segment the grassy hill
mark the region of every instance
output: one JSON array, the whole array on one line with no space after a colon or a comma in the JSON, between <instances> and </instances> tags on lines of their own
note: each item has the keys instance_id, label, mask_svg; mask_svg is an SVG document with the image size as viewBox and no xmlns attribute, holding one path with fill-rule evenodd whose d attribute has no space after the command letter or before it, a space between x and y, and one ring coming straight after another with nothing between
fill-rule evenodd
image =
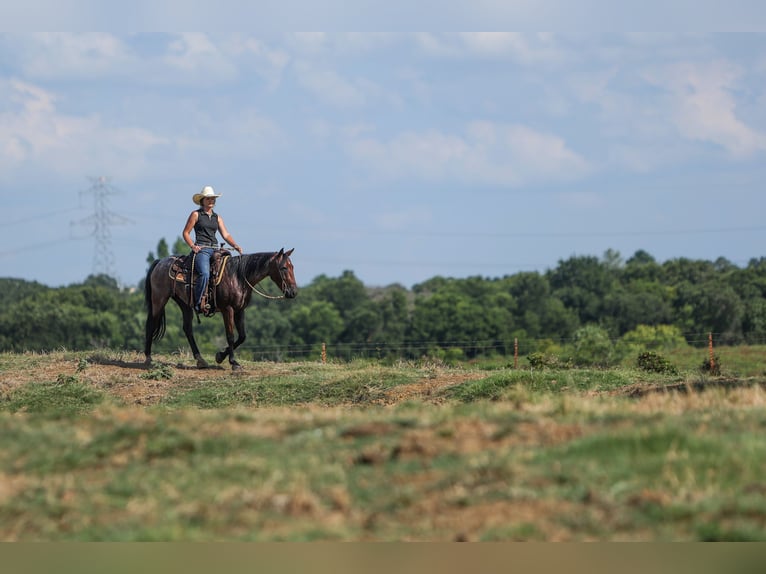
<instances>
[{"instance_id":1,"label":"grassy hill","mask_svg":"<svg viewBox=\"0 0 766 574\"><path fill-rule=\"evenodd\" d=\"M717 349L724 370L719 378L700 373L704 351L671 357L679 374L648 373L628 366L616 369L514 369L498 364L447 366L429 361L383 365L373 362L244 363L243 373L226 368L192 369L189 356L162 356L148 369L137 354L109 353L0 354L0 541L609 541L766 540L766 401L764 368L756 351Z\"/></svg>"}]
</instances>

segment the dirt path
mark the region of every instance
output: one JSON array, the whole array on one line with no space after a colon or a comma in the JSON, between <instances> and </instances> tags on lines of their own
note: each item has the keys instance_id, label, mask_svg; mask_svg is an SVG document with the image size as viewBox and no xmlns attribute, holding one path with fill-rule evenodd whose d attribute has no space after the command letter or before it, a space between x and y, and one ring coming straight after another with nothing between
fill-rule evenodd
<instances>
[{"instance_id":1,"label":"dirt path","mask_svg":"<svg viewBox=\"0 0 766 574\"><path fill-rule=\"evenodd\" d=\"M289 374L292 370L292 365L281 363L247 363L242 371L232 372L227 363L223 366L213 364L205 369L197 369L190 358L181 359L179 363L161 359L148 368L138 355L115 359L94 355L87 358L87 362L48 355L43 355L28 368L16 368L0 369L0 394L6 393L21 385L34 382L52 382L76 376L79 381L91 384L108 394L114 395L126 404L146 406L158 403L175 388L235 377L263 378ZM428 375L413 383L400 385L386 392L384 397L374 402L380 405L391 405L414 400L422 400L439 403L439 391L466 381L480 378L485 375L475 372L446 369L430 369ZM151 377L152 372L165 368L172 372L172 378Z\"/></svg>"}]
</instances>

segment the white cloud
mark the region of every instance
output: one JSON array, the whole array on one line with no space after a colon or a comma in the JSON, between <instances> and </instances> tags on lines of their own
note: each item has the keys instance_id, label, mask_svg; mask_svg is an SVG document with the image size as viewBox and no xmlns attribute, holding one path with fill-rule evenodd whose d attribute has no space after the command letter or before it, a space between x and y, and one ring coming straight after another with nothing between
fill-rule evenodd
<instances>
[{"instance_id":1,"label":"white cloud","mask_svg":"<svg viewBox=\"0 0 766 574\"><path fill-rule=\"evenodd\" d=\"M354 56L373 50L378 50L397 42L402 34L381 32L352 32L336 33L314 32L304 32L302 33L290 33L285 36L285 40L288 46L303 57L311 57L332 52L336 55L350 55Z\"/></svg>"},{"instance_id":2,"label":"white cloud","mask_svg":"<svg viewBox=\"0 0 766 574\"><path fill-rule=\"evenodd\" d=\"M193 73L200 76L205 75L210 80L237 77L237 68L219 48L215 43L210 40L206 34L198 33L183 33L170 43L164 59L165 63L186 73Z\"/></svg>"},{"instance_id":3,"label":"white cloud","mask_svg":"<svg viewBox=\"0 0 766 574\"><path fill-rule=\"evenodd\" d=\"M258 38L250 37L239 37L235 35L222 43L222 49L236 57L244 56L254 63L257 73L266 80L268 87L273 90L280 86L284 71L291 61L290 53L282 49L273 47Z\"/></svg>"},{"instance_id":4,"label":"white cloud","mask_svg":"<svg viewBox=\"0 0 766 574\"><path fill-rule=\"evenodd\" d=\"M78 78L100 76L118 70L132 60L130 51L122 40L110 34L104 33L84 33L80 34L62 33L34 33L36 34L14 35L10 37L12 47L26 74L34 78Z\"/></svg>"},{"instance_id":5,"label":"white cloud","mask_svg":"<svg viewBox=\"0 0 766 574\"><path fill-rule=\"evenodd\" d=\"M237 111L236 115L228 117L218 128L219 137L213 139L219 150L227 150L226 153L235 157L241 155L250 156L273 152L274 150L283 149L288 142L288 137L282 129L272 120L253 109L242 109ZM231 146L239 152L232 152Z\"/></svg>"},{"instance_id":6,"label":"white cloud","mask_svg":"<svg viewBox=\"0 0 766 574\"><path fill-rule=\"evenodd\" d=\"M287 39L289 44L297 51L307 53L318 53L327 45L328 39L328 34L323 32L304 32L300 33L295 33L288 35Z\"/></svg>"},{"instance_id":7,"label":"white cloud","mask_svg":"<svg viewBox=\"0 0 766 574\"><path fill-rule=\"evenodd\" d=\"M298 74L301 84L324 102L342 107L349 106L358 106L363 104L365 100L363 92L355 85L333 70L326 69L322 70L309 65L303 65L299 67Z\"/></svg>"},{"instance_id":8,"label":"white cloud","mask_svg":"<svg viewBox=\"0 0 766 574\"><path fill-rule=\"evenodd\" d=\"M523 64L537 64L545 62L557 62L567 59L566 52L558 47L555 36L543 33L529 34L514 32L465 32L457 34L418 33L414 35L415 44L427 54L438 57L459 58L510 59Z\"/></svg>"},{"instance_id":9,"label":"white cloud","mask_svg":"<svg viewBox=\"0 0 766 574\"><path fill-rule=\"evenodd\" d=\"M12 104L12 108L0 114L0 141L4 142L0 165L6 177L13 177L14 170L23 169L26 164L45 166L45 170L59 174L81 177L83 173L93 169L104 170L123 179L130 179L137 176L145 166L145 155L148 150L166 142L147 130L129 127L116 128L105 125L97 115L81 117L59 114L55 106L56 98L54 94L30 83L14 80L1 83L0 91L7 93Z\"/></svg>"},{"instance_id":10,"label":"white cloud","mask_svg":"<svg viewBox=\"0 0 766 574\"><path fill-rule=\"evenodd\" d=\"M473 54L487 56L510 56L522 63L531 64L547 61L559 61L565 58L565 53L557 47L554 36L549 34L523 34L515 32L470 32L461 34L460 38L467 49Z\"/></svg>"},{"instance_id":11,"label":"white cloud","mask_svg":"<svg viewBox=\"0 0 766 574\"><path fill-rule=\"evenodd\" d=\"M367 93L376 90L368 81L349 81L333 69L323 68L308 62L303 61L296 64L295 70L299 83L308 91L324 103L341 108L363 106L368 100Z\"/></svg>"},{"instance_id":12,"label":"white cloud","mask_svg":"<svg viewBox=\"0 0 766 574\"><path fill-rule=\"evenodd\" d=\"M192 83L204 86L203 80L211 84L236 78L238 71L233 58L243 50L226 39L218 42L203 33L152 34L152 40L160 42L149 55L142 50L147 40L143 37L119 36L102 33L37 33L2 36L2 49L12 56L19 75L37 81L108 79L116 78L134 85L180 85ZM267 53L265 57L273 58L272 65L278 65L278 55ZM265 58L262 52L258 57Z\"/></svg>"},{"instance_id":13,"label":"white cloud","mask_svg":"<svg viewBox=\"0 0 766 574\"><path fill-rule=\"evenodd\" d=\"M467 125L463 134L446 134L436 130L421 132L406 131L386 142L369 137L350 140L347 151L357 163L384 177L395 178L414 177L430 181L448 181L454 179L464 183L517 186L544 181L568 180L580 178L589 172L589 166L583 158L568 148L564 140L554 135L537 131L521 125L494 124L486 121L478 121Z\"/></svg>"},{"instance_id":14,"label":"white cloud","mask_svg":"<svg viewBox=\"0 0 766 574\"><path fill-rule=\"evenodd\" d=\"M669 118L676 127L681 136L689 140L708 142L721 146L735 158L742 159L766 150L766 135L744 123L737 115L734 95L741 72L738 67L722 60L706 63L682 63L669 66L646 74L647 81L667 89L669 100Z\"/></svg>"}]
</instances>

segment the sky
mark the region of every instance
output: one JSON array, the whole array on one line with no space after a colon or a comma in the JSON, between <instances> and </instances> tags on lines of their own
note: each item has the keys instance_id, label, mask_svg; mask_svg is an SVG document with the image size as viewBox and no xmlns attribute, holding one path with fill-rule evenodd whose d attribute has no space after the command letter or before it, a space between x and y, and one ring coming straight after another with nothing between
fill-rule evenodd
<instances>
[{"instance_id":1,"label":"sky","mask_svg":"<svg viewBox=\"0 0 766 574\"><path fill-rule=\"evenodd\" d=\"M109 272L124 286L135 286L145 274L148 255L164 237L172 246L193 209L192 196L208 184L221 194L216 209L245 253L295 248L292 258L299 286L321 275L336 277L349 269L367 286L414 285L434 277L500 277L526 271L545 272L571 256L601 256L610 248L626 259L642 249L660 262L681 257L713 261L722 256L740 267L766 253L766 33L646 32L640 33L399 32L395 33L0 33L0 191L4 198L6 234L0 246L0 276L36 281L53 287L82 282L89 274Z\"/></svg>"}]
</instances>

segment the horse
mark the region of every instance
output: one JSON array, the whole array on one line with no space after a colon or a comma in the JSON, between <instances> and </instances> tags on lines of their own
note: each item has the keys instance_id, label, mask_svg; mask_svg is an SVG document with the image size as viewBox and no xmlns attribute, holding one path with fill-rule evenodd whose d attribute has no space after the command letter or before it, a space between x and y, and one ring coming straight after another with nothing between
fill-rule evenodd
<instances>
[{"instance_id":1,"label":"horse","mask_svg":"<svg viewBox=\"0 0 766 574\"><path fill-rule=\"evenodd\" d=\"M298 293L291 256L295 248L285 252L283 247L279 252L262 252L227 258L220 282L215 287L214 308L222 313L226 335L227 347L215 355L216 362L220 364L228 356L232 370L238 370L242 368L235 358L234 350L246 340L245 323L245 311L251 300L251 296L256 284L268 277L280 288L283 298L293 299ZM193 334L193 310L188 292L172 275L171 268L177 257L170 256L154 261L147 272L145 284L145 302L147 313L145 328L145 365L152 365L151 349L152 342L160 340L165 335L165 306L170 299L174 300L181 310L183 318L183 329L190 346L198 368L205 368L209 365L201 355ZM235 327L237 332L236 341L234 337Z\"/></svg>"}]
</instances>

